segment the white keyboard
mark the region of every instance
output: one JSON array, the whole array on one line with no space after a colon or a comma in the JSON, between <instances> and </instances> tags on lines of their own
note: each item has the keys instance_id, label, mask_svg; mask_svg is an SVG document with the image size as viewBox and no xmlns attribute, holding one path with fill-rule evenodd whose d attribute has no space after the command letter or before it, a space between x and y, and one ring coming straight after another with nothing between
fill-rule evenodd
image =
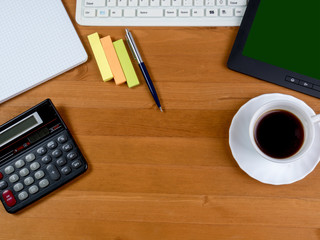
<instances>
[{"instance_id":1,"label":"white keyboard","mask_svg":"<svg viewBox=\"0 0 320 240\"><path fill-rule=\"evenodd\" d=\"M239 26L245 11L247 4L247 0L77 0L76 15L76 20L80 25L95 26Z\"/></svg>"}]
</instances>

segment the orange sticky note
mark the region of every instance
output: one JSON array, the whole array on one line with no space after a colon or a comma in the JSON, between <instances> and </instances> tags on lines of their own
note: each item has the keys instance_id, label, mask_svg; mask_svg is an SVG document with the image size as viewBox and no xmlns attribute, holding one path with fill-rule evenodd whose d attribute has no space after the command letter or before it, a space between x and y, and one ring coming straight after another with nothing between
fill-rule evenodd
<instances>
[{"instance_id":1,"label":"orange sticky note","mask_svg":"<svg viewBox=\"0 0 320 240\"><path fill-rule=\"evenodd\" d=\"M106 36L108 37L101 38L100 40L109 64L113 75L116 85L118 85L126 82L126 78L123 71L119 60L117 54L115 50L110 36Z\"/></svg>"}]
</instances>

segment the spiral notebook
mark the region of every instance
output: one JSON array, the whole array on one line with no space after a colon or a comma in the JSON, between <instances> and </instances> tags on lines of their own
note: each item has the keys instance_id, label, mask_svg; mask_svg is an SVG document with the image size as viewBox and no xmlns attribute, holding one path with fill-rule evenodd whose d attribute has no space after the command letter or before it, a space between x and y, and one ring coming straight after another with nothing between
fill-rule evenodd
<instances>
[{"instance_id":1,"label":"spiral notebook","mask_svg":"<svg viewBox=\"0 0 320 240\"><path fill-rule=\"evenodd\" d=\"M88 57L86 52L61 1L62 0L11 0L9 1L1 1L0 28L0 103L5 101L75 67L86 61Z\"/></svg>"}]
</instances>

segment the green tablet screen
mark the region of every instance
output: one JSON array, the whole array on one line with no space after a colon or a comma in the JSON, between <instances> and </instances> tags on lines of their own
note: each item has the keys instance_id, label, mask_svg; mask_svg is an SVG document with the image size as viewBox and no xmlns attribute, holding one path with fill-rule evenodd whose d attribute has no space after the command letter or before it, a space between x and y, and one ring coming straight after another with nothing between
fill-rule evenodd
<instances>
[{"instance_id":1,"label":"green tablet screen","mask_svg":"<svg viewBox=\"0 0 320 240\"><path fill-rule=\"evenodd\" d=\"M320 20L319 16L320 0L313 0L304 2L295 0L261 0L243 51L243 55L269 64L273 65L304 75L320 80Z\"/></svg>"}]
</instances>

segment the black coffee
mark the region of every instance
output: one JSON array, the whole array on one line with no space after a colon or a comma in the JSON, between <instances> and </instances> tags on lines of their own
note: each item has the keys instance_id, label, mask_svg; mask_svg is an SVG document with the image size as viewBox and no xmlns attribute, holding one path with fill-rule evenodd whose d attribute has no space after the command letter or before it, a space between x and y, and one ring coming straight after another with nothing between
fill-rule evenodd
<instances>
[{"instance_id":1,"label":"black coffee","mask_svg":"<svg viewBox=\"0 0 320 240\"><path fill-rule=\"evenodd\" d=\"M289 157L293 155L298 152L302 145L304 141L304 133L303 126L299 119L293 114L287 111L283 110L272 110L262 115L258 120L255 126L254 135L256 143L262 152L269 156L274 158L281 159Z\"/></svg>"}]
</instances>

